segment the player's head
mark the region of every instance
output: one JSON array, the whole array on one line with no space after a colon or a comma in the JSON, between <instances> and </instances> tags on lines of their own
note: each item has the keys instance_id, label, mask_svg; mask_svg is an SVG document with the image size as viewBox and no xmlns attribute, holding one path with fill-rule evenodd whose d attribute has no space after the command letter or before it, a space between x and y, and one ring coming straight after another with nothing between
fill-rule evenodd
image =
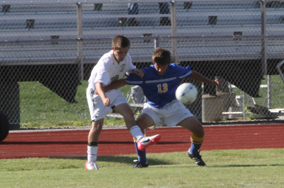
<instances>
[{"instance_id":1,"label":"player's head","mask_svg":"<svg viewBox=\"0 0 284 188\"><path fill-rule=\"evenodd\" d=\"M130 43L129 39L121 35L119 35L115 36L112 40L112 48L114 56L117 61L118 62L119 62L123 61L128 52L128 51L130 47Z\"/></svg>"},{"instance_id":2,"label":"player's head","mask_svg":"<svg viewBox=\"0 0 284 188\"><path fill-rule=\"evenodd\" d=\"M161 48L158 47L153 53L152 59L156 70L159 75L164 75L165 71L166 73L167 68L169 65L171 61L171 56L170 51L169 51L165 49Z\"/></svg>"}]
</instances>

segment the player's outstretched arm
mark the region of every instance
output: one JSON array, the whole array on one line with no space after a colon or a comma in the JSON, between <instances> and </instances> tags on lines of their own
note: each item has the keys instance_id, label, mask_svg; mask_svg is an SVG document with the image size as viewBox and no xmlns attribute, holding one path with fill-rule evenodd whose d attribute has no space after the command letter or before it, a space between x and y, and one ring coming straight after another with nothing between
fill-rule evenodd
<instances>
[{"instance_id":1,"label":"player's outstretched arm","mask_svg":"<svg viewBox=\"0 0 284 188\"><path fill-rule=\"evenodd\" d=\"M144 72L138 69L134 69L128 72L129 75L130 73L138 75L140 78L143 78L145 74Z\"/></svg>"},{"instance_id":2,"label":"player's outstretched arm","mask_svg":"<svg viewBox=\"0 0 284 188\"><path fill-rule=\"evenodd\" d=\"M109 85L104 87L103 90L105 92L106 92L113 89L117 89L126 85L126 79L122 79L118 80L114 82ZM130 74L135 74L142 78L144 77L145 73L142 71L138 69L135 69L131 70L127 73Z\"/></svg>"},{"instance_id":3,"label":"player's outstretched arm","mask_svg":"<svg viewBox=\"0 0 284 188\"><path fill-rule=\"evenodd\" d=\"M103 91L106 92L113 89L117 89L126 85L126 79L120 79L116 81L107 86L103 87Z\"/></svg>"},{"instance_id":4,"label":"player's outstretched arm","mask_svg":"<svg viewBox=\"0 0 284 188\"><path fill-rule=\"evenodd\" d=\"M192 75L191 77L192 79L197 81L206 83L211 85L218 86L220 88L223 86L219 83L218 79L212 80L211 80L207 78L201 74L195 71L192 71Z\"/></svg>"}]
</instances>

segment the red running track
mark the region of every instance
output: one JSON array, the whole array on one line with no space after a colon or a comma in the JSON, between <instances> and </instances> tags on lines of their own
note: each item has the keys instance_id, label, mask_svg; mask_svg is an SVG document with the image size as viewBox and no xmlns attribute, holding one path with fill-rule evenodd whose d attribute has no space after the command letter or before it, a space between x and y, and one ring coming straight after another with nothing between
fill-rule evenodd
<instances>
[{"instance_id":1,"label":"red running track","mask_svg":"<svg viewBox=\"0 0 284 188\"><path fill-rule=\"evenodd\" d=\"M53 130L51 131L11 131L6 139L0 143L0 159L32 157L77 157L86 156L87 144L87 137L89 130ZM260 125L237 125L215 126L205 126L205 140L202 146L201 150L232 149L270 148L284 148L284 124L262 124ZM180 127L175 127L173 128L157 128L154 130L147 130L147 135L161 134L161 140L155 145L147 148L147 153L175 152L188 150L190 146L189 137L190 139L190 132ZM103 129L100 138L98 156L112 155L116 155L135 154L135 150L130 132L126 129Z\"/></svg>"}]
</instances>

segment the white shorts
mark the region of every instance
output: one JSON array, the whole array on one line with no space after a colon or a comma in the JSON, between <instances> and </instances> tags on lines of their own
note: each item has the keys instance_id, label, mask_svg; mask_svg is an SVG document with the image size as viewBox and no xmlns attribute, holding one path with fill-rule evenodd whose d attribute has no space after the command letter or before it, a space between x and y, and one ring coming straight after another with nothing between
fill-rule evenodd
<instances>
[{"instance_id":1,"label":"white shorts","mask_svg":"<svg viewBox=\"0 0 284 188\"><path fill-rule=\"evenodd\" d=\"M95 93L92 88L88 87L86 91L87 100L89 108L91 119L92 121L96 121L103 118L107 115L113 112L112 108L121 104L126 103L127 103L127 101L125 97L118 89L114 89L109 91L105 93L107 98L111 99L110 100L110 106L105 106L99 95L95 95Z\"/></svg>"},{"instance_id":2,"label":"white shorts","mask_svg":"<svg viewBox=\"0 0 284 188\"><path fill-rule=\"evenodd\" d=\"M189 117L192 117L193 115L180 101L176 100L175 100L161 108L156 108L151 106L147 103L144 103L144 107L141 113L145 113L149 115L153 120L155 124L154 126L161 126L165 125L169 127L173 127L177 125L183 120Z\"/></svg>"}]
</instances>

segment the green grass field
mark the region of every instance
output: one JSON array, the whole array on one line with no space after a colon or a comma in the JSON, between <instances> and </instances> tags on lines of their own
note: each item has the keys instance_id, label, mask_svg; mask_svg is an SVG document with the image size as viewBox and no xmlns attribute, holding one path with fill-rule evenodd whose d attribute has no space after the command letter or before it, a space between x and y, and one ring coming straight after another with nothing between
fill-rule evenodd
<instances>
[{"instance_id":1,"label":"green grass field","mask_svg":"<svg viewBox=\"0 0 284 188\"><path fill-rule=\"evenodd\" d=\"M197 167L192 160L187 157L186 152L167 153L157 154L148 154L148 158L150 167L142 169L132 169L132 160L136 157L135 155L123 156L98 156L99 171L88 171L84 169L85 157L81 158L36 158L14 159L4 159L0 160L0 164L1 168L0 173L0 187L7 188L71 188L85 188L89 187L108 188L171 188L206 187L223 187L227 188L236 187L269 187L280 188L284 187L284 160L283 162L284 149L252 149L248 150L224 150L202 151L203 158L207 165L206 167Z\"/></svg>"}]
</instances>

